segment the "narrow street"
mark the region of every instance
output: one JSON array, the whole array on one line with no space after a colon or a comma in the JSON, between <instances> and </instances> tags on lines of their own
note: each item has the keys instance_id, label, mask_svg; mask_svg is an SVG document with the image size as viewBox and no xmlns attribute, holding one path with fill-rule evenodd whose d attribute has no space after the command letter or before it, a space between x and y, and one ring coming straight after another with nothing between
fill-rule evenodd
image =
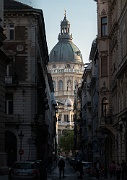
<instances>
[{"instance_id":1,"label":"narrow street","mask_svg":"<svg viewBox=\"0 0 127 180\"><path fill-rule=\"evenodd\" d=\"M68 180L77 180L76 172L75 171L72 166L71 167L67 161L65 161L66 165L65 170L65 178L63 179ZM59 170L57 165L56 167L52 169L51 173L48 173L48 179L46 180L55 180L59 179ZM83 175L83 180L96 180L96 178L94 177L90 177L86 175ZM6 175L4 176L0 176L0 180L8 180L8 176ZM100 180L105 180L105 179L104 177L100 177ZM106 179L109 180L109 179L110 178ZM111 179L114 180L116 179Z\"/></svg>"},{"instance_id":2,"label":"narrow street","mask_svg":"<svg viewBox=\"0 0 127 180\"><path fill-rule=\"evenodd\" d=\"M63 179L68 180L76 180L77 178L76 173L72 166L71 167L67 161L66 160L65 174L65 178ZM48 174L48 180L55 180L59 179L59 170L57 166L51 171L52 172ZM94 177L89 177L86 175L84 175L83 178L83 180L93 180L97 178ZM104 180L103 176L102 178L101 176L100 180Z\"/></svg>"}]
</instances>

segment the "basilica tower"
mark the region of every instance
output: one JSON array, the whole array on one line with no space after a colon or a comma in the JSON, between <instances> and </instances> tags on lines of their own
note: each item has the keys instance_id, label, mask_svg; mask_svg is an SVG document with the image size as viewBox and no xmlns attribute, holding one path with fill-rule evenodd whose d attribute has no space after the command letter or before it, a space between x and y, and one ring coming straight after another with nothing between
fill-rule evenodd
<instances>
[{"instance_id":1,"label":"basilica tower","mask_svg":"<svg viewBox=\"0 0 127 180\"><path fill-rule=\"evenodd\" d=\"M64 133L66 129L73 129L74 125L73 118L73 110L74 96L75 86L80 83L81 83L82 79L82 75L84 70L83 61L82 57L81 52L77 46L72 42L72 34L70 34L70 23L67 19L66 14L66 12L65 12L63 21L61 21L60 28L60 32L58 36L58 42L53 48L50 53L49 60L48 69L52 76L54 87L54 94L59 107L58 112L58 139Z\"/></svg>"}]
</instances>

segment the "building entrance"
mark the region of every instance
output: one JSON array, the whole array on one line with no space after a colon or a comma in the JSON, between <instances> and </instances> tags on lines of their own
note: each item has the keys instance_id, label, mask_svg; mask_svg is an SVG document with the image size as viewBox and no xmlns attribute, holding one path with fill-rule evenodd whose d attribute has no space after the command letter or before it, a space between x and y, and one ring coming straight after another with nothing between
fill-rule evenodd
<instances>
[{"instance_id":1,"label":"building entrance","mask_svg":"<svg viewBox=\"0 0 127 180\"><path fill-rule=\"evenodd\" d=\"M17 160L17 139L15 135L13 135L15 134L9 131L5 131L5 151L7 155L7 165L10 166Z\"/></svg>"}]
</instances>

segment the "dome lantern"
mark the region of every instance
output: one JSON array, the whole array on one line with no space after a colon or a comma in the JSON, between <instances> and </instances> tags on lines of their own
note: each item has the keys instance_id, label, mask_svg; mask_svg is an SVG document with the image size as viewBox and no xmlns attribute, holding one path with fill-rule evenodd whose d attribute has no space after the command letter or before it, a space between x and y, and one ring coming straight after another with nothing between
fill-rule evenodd
<instances>
[{"instance_id":1,"label":"dome lantern","mask_svg":"<svg viewBox=\"0 0 127 180\"><path fill-rule=\"evenodd\" d=\"M77 46L72 42L72 35L70 33L70 23L67 19L66 15L66 11L65 10L64 17L63 21L61 21L61 31L58 36L58 42L53 48L50 53L49 57L49 61L51 62L55 62L78 63L78 64L81 63L82 65L83 61L82 57L81 52Z\"/></svg>"},{"instance_id":2,"label":"dome lantern","mask_svg":"<svg viewBox=\"0 0 127 180\"><path fill-rule=\"evenodd\" d=\"M66 11L65 9L64 18L62 22L61 20L61 26L60 24L61 28L61 32L58 37L58 40L64 39L68 39L72 40L72 35L70 35L70 22L67 20L66 15Z\"/></svg>"}]
</instances>

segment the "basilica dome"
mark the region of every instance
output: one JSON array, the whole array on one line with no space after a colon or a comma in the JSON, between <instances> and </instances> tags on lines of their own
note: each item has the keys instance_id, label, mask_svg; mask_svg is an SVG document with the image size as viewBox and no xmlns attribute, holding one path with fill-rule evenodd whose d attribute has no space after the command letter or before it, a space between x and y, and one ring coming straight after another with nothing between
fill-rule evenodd
<instances>
[{"instance_id":1,"label":"basilica dome","mask_svg":"<svg viewBox=\"0 0 127 180\"><path fill-rule=\"evenodd\" d=\"M61 31L58 36L58 40L59 40L58 42L53 48L50 53L49 58L49 62L67 62L72 63L70 62L75 63L83 63L82 55L80 50L79 49L72 41L72 35L70 33L70 23L67 19L66 16L66 12L63 20L62 22L61 20Z\"/></svg>"}]
</instances>

